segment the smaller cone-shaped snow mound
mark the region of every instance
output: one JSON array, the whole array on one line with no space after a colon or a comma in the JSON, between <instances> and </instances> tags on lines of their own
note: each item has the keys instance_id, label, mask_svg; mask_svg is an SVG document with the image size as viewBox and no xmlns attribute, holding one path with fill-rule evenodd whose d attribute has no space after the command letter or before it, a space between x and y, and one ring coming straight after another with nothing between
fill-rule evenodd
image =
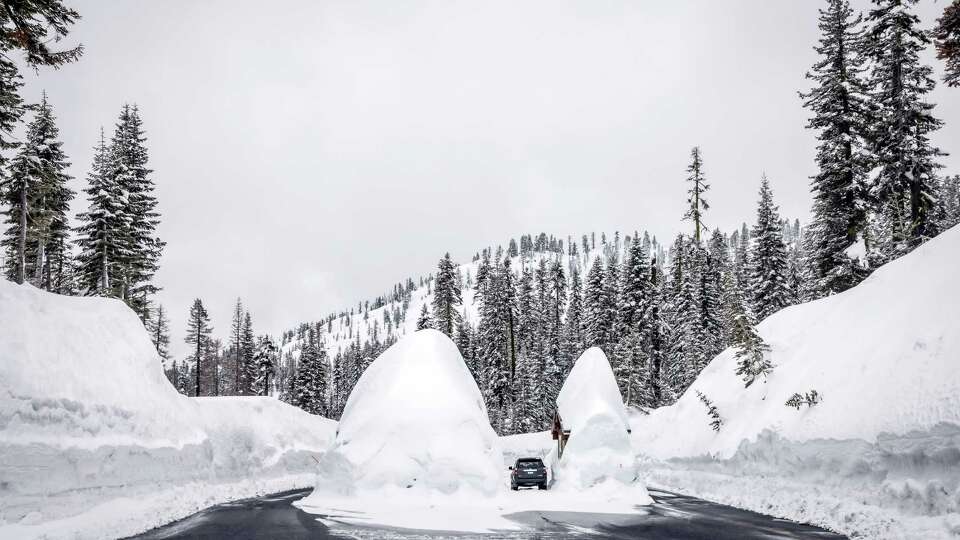
<instances>
[{"instance_id":1,"label":"smaller cone-shaped snow mound","mask_svg":"<svg viewBox=\"0 0 960 540\"><path fill-rule=\"evenodd\" d=\"M455 344L443 334L434 330L422 330L403 338L378 357L361 376L350 396L341 419L333 452L321 461L320 489L335 489L346 492L392 486L427 488L449 493L466 487L488 494L495 492L502 476L503 462L497 436L490 425L483 399Z\"/></svg>"},{"instance_id":2,"label":"smaller cone-shaped snow mound","mask_svg":"<svg viewBox=\"0 0 960 540\"><path fill-rule=\"evenodd\" d=\"M594 347L584 352L576 362L557 397L557 405L564 429L571 431L562 458L558 459L555 450L551 457L554 461L554 470L558 485L577 487L589 487L611 479L626 483L634 482L637 477L637 465L631 446L627 415L614 375L607 358L601 349Z\"/></svg>"}]
</instances>

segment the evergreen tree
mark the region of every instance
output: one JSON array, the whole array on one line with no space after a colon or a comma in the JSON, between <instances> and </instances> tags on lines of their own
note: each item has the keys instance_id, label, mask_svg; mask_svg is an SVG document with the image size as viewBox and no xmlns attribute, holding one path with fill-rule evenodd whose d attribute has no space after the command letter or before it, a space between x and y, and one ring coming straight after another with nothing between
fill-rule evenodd
<instances>
[{"instance_id":1,"label":"evergreen tree","mask_svg":"<svg viewBox=\"0 0 960 540\"><path fill-rule=\"evenodd\" d=\"M715 231L710 240L710 250L695 243L692 248L693 263L695 271L696 298L698 310L699 326L702 332L701 345L703 352L702 364L697 373L711 360L725 348L723 316L722 311L723 289L723 273L725 269L723 264L725 240L719 231Z\"/></svg>"},{"instance_id":2,"label":"evergreen tree","mask_svg":"<svg viewBox=\"0 0 960 540\"><path fill-rule=\"evenodd\" d=\"M757 221L752 231L753 243L750 255L750 289L753 312L759 321L791 304L787 279L787 258L786 249L782 237L778 207L774 205L772 192L765 174L761 179L760 197L758 208Z\"/></svg>"},{"instance_id":3,"label":"evergreen tree","mask_svg":"<svg viewBox=\"0 0 960 540\"><path fill-rule=\"evenodd\" d=\"M609 296L611 289L607 284L607 273L601 260L598 256L594 262L587 276L584 295L584 332L587 346L607 347L612 341L613 327L616 321L615 301Z\"/></svg>"},{"instance_id":4,"label":"evergreen tree","mask_svg":"<svg viewBox=\"0 0 960 540\"><path fill-rule=\"evenodd\" d=\"M621 327L621 334L625 335L635 331L642 332L642 310L648 299L649 293L649 255L642 242L639 238L634 238L629 244L624 262L623 281L621 288L621 298L618 304L619 309L618 320Z\"/></svg>"},{"instance_id":5,"label":"evergreen tree","mask_svg":"<svg viewBox=\"0 0 960 540\"><path fill-rule=\"evenodd\" d=\"M940 226L941 230L945 230L954 226L960 222L960 175L954 175L956 176L944 178L940 188L940 194L939 199L942 210L942 214Z\"/></svg>"},{"instance_id":6,"label":"evergreen tree","mask_svg":"<svg viewBox=\"0 0 960 540\"><path fill-rule=\"evenodd\" d=\"M869 160L865 147L872 121L868 91L862 78L865 70L860 52L862 37L858 27L862 19L854 16L847 0L827 0L827 8L820 10L819 26L821 33L819 44L815 49L820 57L806 77L814 81L815 86L808 94L802 94L804 105L814 114L806 127L818 131L817 164L820 172L811 179L814 199L810 241L812 266L815 273L814 287L819 296L843 291L860 282L867 274L865 268L847 255L847 250L863 233L866 225L868 204L866 183L866 170Z\"/></svg>"},{"instance_id":7,"label":"evergreen tree","mask_svg":"<svg viewBox=\"0 0 960 540\"><path fill-rule=\"evenodd\" d=\"M418 330L433 328L433 321L427 307L427 303L424 303L419 317L417 321L416 328Z\"/></svg>"},{"instance_id":8,"label":"evergreen tree","mask_svg":"<svg viewBox=\"0 0 960 540\"><path fill-rule=\"evenodd\" d=\"M672 393L667 382L665 359L666 340L669 335L668 323L663 309L664 301L663 279L658 259L654 258L650 266L650 277L649 281L650 293L641 309L642 317L642 332L641 337L648 368L648 379L646 383L646 388L641 395L648 395L650 401L646 403L640 403L641 406L655 407L667 404L672 401Z\"/></svg>"},{"instance_id":9,"label":"evergreen tree","mask_svg":"<svg viewBox=\"0 0 960 540\"><path fill-rule=\"evenodd\" d=\"M78 260L78 285L84 294L97 296L119 296L116 285L110 278L119 272L120 261L127 256L126 247L128 243L124 236L129 228L123 194L113 176L107 174L108 150L102 128L99 143L95 148L95 154L91 170L87 176L89 187L85 190L89 204L87 211L78 215L79 225L77 242L80 249Z\"/></svg>"},{"instance_id":10,"label":"evergreen tree","mask_svg":"<svg viewBox=\"0 0 960 540\"><path fill-rule=\"evenodd\" d=\"M693 382L697 375L706 363L706 354L700 309L696 295L696 284L699 278L695 274L695 256L698 246L679 234L671 250L670 311L670 331L667 349L669 357L669 370L666 374L671 388L678 395L683 393Z\"/></svg>"},{"instance_id":11,"label":"evergreen tree","mask_svg":"<svg viewBox=\"0 0 960 540\"><path fill-rule=\"evenodd\" d=\"M74 192L67 187L67 183L72 177L65 173L70 164L64 154L52 110L44 94L35 116L28 126L25 138L9 168L9 176L0 183L7 209L5 213L7 226L2 242L7 254L7 277L19 283L29 280L37 287L52 290L52 284L62 281L70 229L67 214Z\"/></svg>"},{"instance_id":12,"label":"evergreen tree","mask_svg":"<svg viewBox=\"0 0 960 540\"><path fill-rule=\"evenodd\" d=\"M257 375L254 382L254 394L265 396L269 396L270 382L270 377L276 373L276 360L278 351L277 347L273 341L269 336L262 336L258 339L254 354L253 363L256 368Z\"/></svg>"},{"instance_id":13,"label":"evergreen tree","mask_svg":"<svg viewBox=\"0 0 960 540\"><path fill-rule=\"evenodd\" d=\"M232 356L233 364L232 369L233 381L233 395L242 395L242 385L241 381L243 361L242 356L243 320L244 311L241 299L238 297L233 309L232 318L230 340L230 346L232 350Z\"/></svg>"},{"instance_id":14,"label":"evergreen tree","mask_svg":"<svg viewBox=\"0 0 960 540\"><path fill-rule=\"evenodd\" d=\"M562 346L564 329L563 320L563 315L567 302L567 281L560 261L554 260L549 267L547 279L548 283L548 301L546 305L544 321L545 330L543 338L544 339L545 367L543 376L544 380L545 400L541 403L544 408L543 420L545 424L551 411L546 410L551 408L562 386L566 369L566 363L562 356Z\"/></svg>"},{"instance_id":15,"label":"evergreen tree","mask_svg":"<svg viewBox=\"0 0 960 540\"><path fill-rule=\"evenodd\" d=\"M256 343L251 316L248 310L244 315L240 344L240 356L241 360L240 369L240 377L241 385L237 395L255 395L258 393L255 386L258 370L255 360L256 348Z\"/></svg>"},{"instance_id":16,"label":"evergreen tree","mask_svg":"<svg viewBox=\"0 0 960 540\"><path fill-rule=\"evenodd\" d=\"M150 176L152 172L147 166L148 157L145 144L146 139L137 107L124 104L111 144L106 172L126 196L124 213L129 217L125 222L125 230L121 236L125 244L118 277L120 297L143 318L149 305L149 297L159 289L150 282L158 267L159 258L165 243L156 237L155 230L159 223L159 215L156 210L157 201L153 193L154 183Z\"/></svg>"},{"instance_id":17,"label":"evergreen tree","mask_svg":"<svg viewBox=\"0 0 960 540\"><path fill-rule=\"evenodd\" d=\"M151 337L153 344L162 360L169 360L169 344L170 340L169 331L169 320L162 305L159 305L155 311L153 316L149 319L147 327Z\"/></svg>"},{"instance_id":18,"label":"evergreen tree","mask_svg":"<svg viewBox=\"0 0 960 540\"><path fill-rule=\"evenodd\" d=\"M769 359L770 348L759 335L745 314L741 314L735 321L735 334L737 338L735 356L737 360L737 368L735 373L743 378L747 388L760 376L765 376L772 371L773 367Z\"/></svg>"},{"instance_id":19,"label":"evergreen tree","mask_svg":"<svg viewBox=\"0 0 960 540\"><path fill-rule=\"evenodd\" d=\"M574 266L571 271L571 281L569 301L564 322L565 326L563 347L564 347L562 367L563 371L562 376L565 380L572 368L575 361L586 348L584 332L584 324L583 287L578 268Z\"/></svg>"},{"instance_id":20,"label":"evergreen tree","mask_svg":"<svg viewBox=\"0 0 960 540\"><path fill-rule=\"evenodd\" d=\"M205 349L211 337L212 329L207 311L198 297L194 302L190 310L185 341L194 351L187 361L192 360L194 366L195 376L195 391L194 395L199 396L201 392L202 360Z\"/></svg>"},{"instance_id":21,"label":"evergreen tree","mask_svg":"<svg viewBox=\"0 0 960 540\"><path fill-rule=\"evenodd\" d=\"M456 274L456 270L448 252L439 262L434 288L433 309L434 319L436 328L452 339L454 335L454 330L459 322L459 313L457 308L462 305L461 288Z\"/></svg>"},{"instance_id":22,"label":"evergreen tree","mask_svg":"<svg viewBox=\"0 0 960 540\"><path fill-rule=\"evenodd\" d=\"M703 195L710 187L704 177L702 169L702 159L699 147L694 147L691 151L691 163L687 169L689 175L686 180L691 184L688 190L688 208L683 217L684 219L693 221L694 225L694 231L693 238L695 243L699 244L701 241L701 233L705 228L703 221L703 212L709 209L709 204Z\"/></svg>"},{"instance_id":23,"label":"evergreen tree","mask_svg":"<svg viewBox=\"0 0 960 540\"><path fill-rule=\"evenodd\" d=\"M316 343L314 331L311 327L308 333L308 340L301 352L295 375L292 384L292 403L296 406L311 414L320 415L328 415L327 404L328 365L325 350Z\"/></svg>"},{"instance_id":24,"label":"evergreen tree","mask_svg":"<svg viewBox=\"0 0 960 540\"><path fill-rule=\"evenodd\" d=\"M938 19L936 27L933 32L935 38L938 58L945 61L944 80L948 86L955 87L960 86L960 0L953 0L945 9L943 15Z\"/></svg>"},{"instance_id":25,"label":"evergreen tree","mask_svg":"<svg viewBox=\"0 0 960 540\"><path fill-rule=\"evenodd\" d=\"M873 100L879 112L871 134L874 141L874 151L878 173L870 189L882 209L886 207L884 219L891 220L893 250L896 255L934 234L929 218L933 197L931 186L940 165L934 160L943 153L931 144L929 136L943 125L932 115L934 104L925 101L935 85L931 67L921 64L920 53L930 42L927 32L919 27L919 18L910 10L917 0L873 0L875 6L868 14L864 45L865 54L872 61L869 84L874 89Z\"/></svg>"},{"instance_id":26,"label":"evergreen tree","mask_svg":"<svg viewBox=\"0 0 960 540\"><path fill-rule=\"evenodd\" d=\"M79 58L83 50L82 46L60 51L51 50L50 44L58 42L68 35L70 27L81 17L76 11L66 7L58 0L19 0L15 2L4 2L0 15L0 81L0 167L7 166L7 159L3 152L17 147L13 134L23 114L29 107L24 104L19 92L23 84L13 53L18 51L23 53L26 65L35 70L41 66L58 68ZM16 281L23 282L26 276Z\"/></svg>"}]
</instances>

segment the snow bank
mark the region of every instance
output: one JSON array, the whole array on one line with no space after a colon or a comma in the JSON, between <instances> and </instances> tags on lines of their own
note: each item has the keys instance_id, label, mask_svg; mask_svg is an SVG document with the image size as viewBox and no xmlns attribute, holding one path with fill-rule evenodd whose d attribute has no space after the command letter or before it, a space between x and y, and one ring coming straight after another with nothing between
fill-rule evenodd
<instances>
[{"instance_id":1,"label":"snow bank","mask_svg":"<svg viewBox=\"0 0 960 540\"><path fill-rule=\"evenodd\" d=\"M455 345L445 335L433 330L425 330L406 336L375 360L357 383L346 405L334 447L320 458L320 471L314 493L294 504L334 526L338 523L377 525L424 530L485 532L523 529L526 525L510 518L513 514L531 511L586 512L598 514L635 512L637 505L652 502L642 485L599 482L588 491L572 481L562 490L512 492L507 468L518 457L546 456L553 444L548 432L498 438L490 426L483 400ZM583 433L593 433L616 445L617 453L606 453L601 443L579 443L588 464L599 468L599 456L632 457L626 435L626 419L617 398L620 416L597 403L583 419ZM604 436L602 427L612 414L623 436ZM584 384L581 397L585 403L606 399L590 395L591 384ZM592 360L583 362L584 379L598 378L590 374Z\"/></svg>"},{"instance_id":2,"label":"snow bank","mask_svg":"<svg viewBox=\"0 0 960 540\"><path fill-rule=\"evenodd\" d=\"M950 433L960 433L960 291L955 282L960 264L960 228L953 228L902 258L887 264L860 285L841 294L784 310L763 321L757 329L771 348L772 374L747 389L735 372L734 350L723 351L704 371L675 405L632 418L634 444L646 455L670 462L671 472L662 475L679 481L669 486L683 489L683 470L713 471L725 479L711 483L709 475L697 476L697 493L762 511L773 502L766 492L775 492L788 478L811 489L779 492L796 494L793 508L833 508L804 518L841 531L880 537L910 537L912 518L922 516L937 521L940 533L955 528L960 519L960 437ZM784 405L790 396L813 390L822 395L822 403L797 409ZM724 423L720 433L714 432L696 390L714 402ZM724 475L757 475L757 488L744 491ZM822 505L830 499L851 501L851 505ZM785 515L791 505L782 504L782 510L768 509ZM859 503L874 510L855 509Z\"/></svg>"},{"instance_id":3,"label":"snow bank","mask_svg":"<svg viewBox=\"0 0 960 540\"><path fill-rule=\"evenodd\" d=\"M136 315L117 300L63 297L0 279L0 429L0 537L94 538L130 535L189 514L204 507L233 498L250 496L269 490L311 485L315 466L311 455L324 451L332 441L335 423L268 398L187 398L177 393L165 379L159 358ZM110 506L128 509L104 519Z\"/></svg>"},{"instance_id":4,"label":"snow bank","mask_svg":"<svg viewBox=\"0 0 960 540\"><path fill-rule=\"evenodd\" d=\"M564 429L571 432L562 457L558 459L556 449L550 453L557 487L587 488L608 480L613 480L623 483L633 483L637 477L637 464L631 445L627 415L615 378L607 358L600 348L594 347L584 352L578 359L563 385L557 399L557 405Z\"/></svg>"},{"instance_id":5,"label":"snow bank","mask_svg":"<svg viewBox=\"0 0 960 540\"><path fill-rule=\"evenodd\" d=\"M336 489L348 493L354 490L378 489L386 486L415 487L450 493L462 488L489 495L496 490L501 478L502 456L497 437L490 425L483 399L456 346L441 332L427 329L404 337L378 357L361 376L349 397L339 424L335 445L325 462L337 475ZM323 489L332 489L330 479L322 477L319 482Z\"/></svg>"}]
</instances>

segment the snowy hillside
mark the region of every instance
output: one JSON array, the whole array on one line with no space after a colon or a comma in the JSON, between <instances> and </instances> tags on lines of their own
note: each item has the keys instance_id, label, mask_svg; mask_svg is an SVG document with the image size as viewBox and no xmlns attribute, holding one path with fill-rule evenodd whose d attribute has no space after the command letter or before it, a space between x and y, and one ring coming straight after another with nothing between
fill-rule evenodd
<instances>
[{"instance_id":1,"label":"snowy hillside","mask_svg":"<svg viewBox=\"0 0 960 540\"><path fill-rule=\"evenodd\" d=\"M960 228L953 228L909 254L882 267L860 285L841 294L782 310L759 324L758 331L771 348L772 374L747 388L735 372L734 350L728 349L711 362L677 403L632 418L634 444L644 455L673 463L652 476L658 481L708 497L873 537L925 537L960 533L960 325L960 290L957 286L957 271L960 266ZM713 401L723 422L718 433L713 430L698 391ZM796 393L804 395L815 390L821 401L796 408L784 405Z\"/></svg>"},{"instance_id":2,"label":"snowy hillside","mask_svg":"<svg viewBox=\"0 0 960 540\"><path fill-rule=\"evenodd\" d=\"M227 398L189 399L177 393L162 373L160 360L138 317L117 300L58 296L0 279L0 425L0 538L94 538L124 536L182 517L217 502L312 483L313 454L325 450L332 440L335 423L268 398Z\"/></svg>"}]
</instances>

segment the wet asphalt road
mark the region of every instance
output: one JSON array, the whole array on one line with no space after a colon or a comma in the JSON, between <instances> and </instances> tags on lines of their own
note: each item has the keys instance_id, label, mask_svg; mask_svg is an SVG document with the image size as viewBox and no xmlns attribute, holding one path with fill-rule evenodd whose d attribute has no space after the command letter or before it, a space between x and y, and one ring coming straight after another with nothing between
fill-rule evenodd
<instances>
[{"instance_id":1,"label":"wet asphalt road","mask_svg":"<svg viewBox=\"0 0 960 540\"><path fill-rule=\"evenodd\" d=\"M525 524L530 530L487 534L451 533L338 525L333 530L317 520L317 516L303 512L290 503L309 494L310 490L297 490L254 499L243 500L212 507L182 520L132 538L140 540L181 539L211 540L228 539L246 540L357 539L434 539L443 538L466 539L537 539L580 538L587 540L600 539L698 539L706 540L745 539L796 539L800 538L837 539L844 537L817 528L663 491L649 490L656 503L648 507L639 507L636 514L625 515L593 514L569 512L526 512L510 515L512 519Z\"/></svg>"}]
</instances>

